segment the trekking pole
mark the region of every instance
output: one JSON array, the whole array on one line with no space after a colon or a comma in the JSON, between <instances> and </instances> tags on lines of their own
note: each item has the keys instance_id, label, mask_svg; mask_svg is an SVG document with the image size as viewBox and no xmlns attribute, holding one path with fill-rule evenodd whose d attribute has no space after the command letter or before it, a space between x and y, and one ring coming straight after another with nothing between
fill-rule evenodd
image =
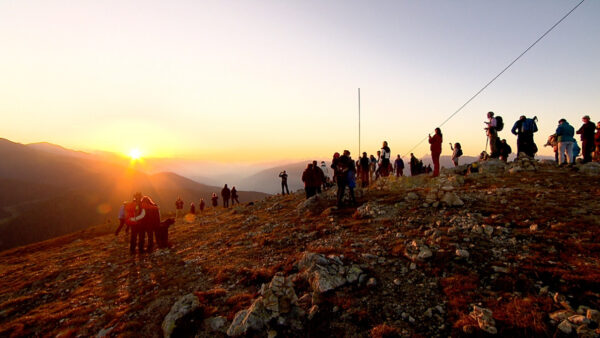
<instances>
[{"instance_id":1,"label":"trekking pole","mask_svg":"<svg viewBox=\"0 0 600 338\"><path fill-rule=\"evenodd\" d=\"M489 137L486 136L486 142L485 151L487 154L487 148L489 140Z\"/></svg>"}]
</instances>

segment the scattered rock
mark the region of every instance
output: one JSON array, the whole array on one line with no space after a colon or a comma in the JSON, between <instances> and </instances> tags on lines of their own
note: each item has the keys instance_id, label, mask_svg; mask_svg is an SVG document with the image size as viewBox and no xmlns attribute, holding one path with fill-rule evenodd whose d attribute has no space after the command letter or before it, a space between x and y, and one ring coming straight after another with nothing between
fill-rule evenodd
<instances>
[{"instance_id":1,"label":"scattered rock","mask_svg":"<svg viewBox=\"0 0 600 338\"><path fill-rule=\"evenodd\" d=\"M572 326L569 322L568 320L564 320L558 325L558 329L564 333L568 335L572 332Z\"/></svg>"},{"instance_id":2,"label":"scattered rock","mask_svg":"<svg viewBox=\"0 0 600 338\"><path fill-rule=\"evenodd\" d=\"M459 207L464 205L464 202L453 192L446 192L443 196L441 200L442 203L450 207Z\"/></svg>"},{"instance_id":3,"label":"scattered rock","mask_svg":"<svg viewBox=\"0 0 600 338\"><path fill-rule=\"evenodd\" d=\"M497 330L495 326L495 321L492 315L493 315L492 311L486 308L479 307L474 305L473 310L470 314L471 317L476 320L480 329L491 334L496 334Z\"/></svg>"},{"instance_id":4,"label":"scattered rock","mask_svg":"<svg viewBox=\"0 0 600 338\"><path fill-rule=\"evenodd\" d=\"M318 215L322 213L326 209L330 206L330 202L324 194L318 194L300 203L297 207L297 211L300 216L304 215L305 213L309 213L313 215Z\"/></svg>"},{"instance_id":5,"label":"scattered rock","mask_svg":"<svg viewBox=\"0 0 600 338\"><path fill-rule=\"evenodd\" d=\"M247 309L239 311L235 316L232 323L227 331L227 335L232 336L238 336L249 333L252 329L256 331L261 330L265 327L269 327L271 320L276 319L277 326L289 323L292 328L297 329L301 328L300 317L304 315L304 311L296 305L298 300L293 287L293 284L289 278L285 278L281 273L276 274L268 285L264 284L261 287L260 296L255 300L251 306Z\"/></svg>"},{"instance_id":6,"label":"scattered rock","mask_svg":"<svg viewBox=\"0 0 600 338\"><path fill-rule=\"evenodd\" d=\"M197 296L194 294L187 294L178 300L171 308L169 312L165 317L162 324L162 328L164 337L170 337L178 331L181 330L185 330L189 324L189 319L196 315L201 306Z\"/></svg>"},{"instance_id":7,"label":"scattered rock","mask_svg":"<svg viewBox=\"0 0 600 338\"><path fill-rule=\"evenodd\" d=\"M210 332L225 332L225 331L227 320L225 317L219 316L215 316L217 317L210 317L205 319L204 322L204 327Z\"/></svg>"},{"instance_id":8,"label":"scattered rock","mask_svg":"<svg viewBox=\"0 0 600 338\"><path fill-rule=\"evenodd\" d=\"M457 249L455 252L456 256L462 258L468 259L470 254L469 253L467 250L461 249Z\"/></svg>"}]
</instances>

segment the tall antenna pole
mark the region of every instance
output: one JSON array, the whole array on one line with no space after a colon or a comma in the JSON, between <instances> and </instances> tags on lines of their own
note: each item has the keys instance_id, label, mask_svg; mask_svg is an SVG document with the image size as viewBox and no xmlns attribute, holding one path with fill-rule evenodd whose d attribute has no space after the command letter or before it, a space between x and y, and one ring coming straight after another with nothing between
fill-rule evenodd
<instances>
[{"instance_id":1,"label":"tall antenna pole","mask_svg":"<svg viewBox=\"0 0 600 338\"><path fill-rule=\"evenodd\" d=\"M360 158L361 154L361 113L360 94L360 88L358 88L358 151L357 158Z\"/></svg>"}]
</instances>

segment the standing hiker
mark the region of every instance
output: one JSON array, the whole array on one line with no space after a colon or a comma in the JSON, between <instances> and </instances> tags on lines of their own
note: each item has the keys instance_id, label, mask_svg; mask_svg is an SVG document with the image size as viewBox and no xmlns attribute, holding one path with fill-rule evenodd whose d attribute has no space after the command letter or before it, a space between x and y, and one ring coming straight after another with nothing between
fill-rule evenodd
<instances>
[{"instance_id":1,"label":"standing hiker","mask_svg":"<svg viewBox=\"0 0 600 338\"><path fill-rule=\"evenodd\" d=\"M318 165L318 163L315 159L312 164L313 164L313 169L314 175L313 177L315 181L314 182L315 193L322 193L321 186L325 184L326 181L324 173Z\"/></svg>"},{"instance_id":2,"label":"standing hiker","mask_svg":"<svg viewBox=\"0 0 600 338\"><path fill-rule=\"evenodd\" d=\"M218 205L218 198L217 194L213 192L211 198L211 200L213 208L216 208Z\"/></svg>"},{"instance_id":3,"label":"standing hiker","mask_svg":"<svg viewBox=\"0 0 600 338\"><path fill-rule=\"evenodd\" d=\"M593 160L597 162L600 162L600 122L598 122L596 128L595 138L594 141L595 145L595 149L594 153Z\"/></svg>"},{"instance_id":4,"label":"standing hiker","mask_svg":"<svg viewBox=\"0 0 600 338\"><path fill-rule=\"evenodd\" d=\"M353 161L350 156L350 151L344 149L343 155L338 158L332 166L336 166L332 168L334 169L337 182L338 191L337 192L337 206L341 208L343 205L343 200L345 189L351 182L351 177L355 172L355 165ZM350 195L352 203L356 204L353 187L350 185Z\"/></svg>"},{"instance_id":5,"label":"standing hiker","mask_svg":"<svg viewBox=\"0 0 600 338\"><path fill-rule=\"evenodd\" d=\"M484 122L487 126L485 129L487 134L490 147L490 153L491 151L490 158L498 158L500 154L499 153L499 148L500 142L498 138L498 131L501 131L503 128L503 124L502 120L500 116L494 117L494 112L489 111L487 114L488 122Z\"/></svg>"},{"instance_id":6,"label":"standing hiker","mask_svg":"<svg viewBox=\"0 0 600 338\"><path fill-rule=\"evenodd\" d=\"M410 168L411 176L414 176L420 173L418 171L417 169L419 161L414 155L412 152L410 155Z\"/></svg>"},{"instance_id":7,"label":"standing hiker","mask_svg":"<svg viewBox=\"0 0 600 338\"><path fill-rule=\"evenodd\" d=\"M200 213L202 213L205 207L205 203L203 199L204 198L201 198L199 204L198 202L199 208Z\"/></svg>"},{"instance_id":8,"label":"standing hiker","mask_svg":"<svg viewBox=\"0 0 600 338\"><path fill-rule=\"evenodd\" d=\"M282 195L285 195L286 191L289 196L289 190L287 182L288 176L288 175L285 170L279 174L279 176L281 179L281 183ZM285 188L285 192L284 190Z\"/></svg>"},{"instance_id":9,"label":"standing hiker","mask_svg":"<svg viewBox=\"0 0 600 338\"><path fill-rule=\"evenodd\" d=\"M326 164L325 161L321 161L320 168L324 175L323 186L323 190L327 190L327 182L329 179L329 172Z\"/></svg>"},{"instance_id":10,"label":"standing hiker","mask_svg":"<svg viewBox=\"0 0 600 338\"><path fill-rule=\"evenodd\" d=\"M234 185L231 190L231 205L233 206L236 201L239 205L240 203L238 199L237 191L235 187Z\"/></svg>"},{"instance_id":11,"label":"standing hiker","mask_svg":"<svg viewBox=\"0 0 600 338\"><path fill-rule=\"evenodd\" d=\"M399 154L398 154L396 159L394 163L394 169L396 173L396 177L404 176L403 175L403 171L405 166L403 161Z\"/></svg>"},{"instance_id":12,"label":"standing hiker","mask_svg":"<svg viewBox=\"0 0 600 338\"><path fill-rule=\"evenodd\" d=\"M306 199L308 199L316 194L316 188L315 186L317 179L315 176L315 172L313 168L313 164L309 163L303 173L301 178L304 183L305 189Z\"/></svg>"},{"instance_id":13,"label":"standing hiker","mask_svg":"<svg viewBox=\"0 0 600 338\"><path fill-rule=\"evenodd\" d=\"M370 161L368 157L366 152L363 152L363 154L359 161L361 185L364 188L369 186L370 166Z\"/></svg>"},{"instance_id":14,"label":"standing hiker","mask_svg":"<svg viewBox=\"0 0 600 338\"><path fill-rule=\"evenodd\" d=\"M176 218L184 217L183 216L183 212L184 202L181 198L179 196L175 202L176 210Z\"/></svg>"},{"instance_id":15,"label":"standing hiker","mask_svg":"<svg viewBox=\"0 0 600 338\"><path fill-rule=\"evenodd\" d=\"M574 162L573 150L575 141L574 137L574 128L568 123L566 119L563 118L559 120L559 125L556 130L557 140L558 144L559 158L559 165L565 164L565 153L566 155L566 162L569 164L573 164Z\"/></svg>"},{"instance_id":16,"label":"standing hiker","mask_svg":"<svg viewBox=\"0 0 600 338\"><path fill-rule=\"evenodd\" d=\"M227 184L226 183L221 191L221 195L223 199L223 206L224 208L228 208L229 206L229 201L231 194L230 190L227 186Z\"/></svg>"},{"instance_id":17,"label":"standing hiker","mask_svg":"<svg viewBox=\"0 0 600 338\"><path fill-rule=\"evenodd\" d=\"M454 144L454 148L451 142L450 145L450 147L453 152L451 158L454 165L456 168L458 165L459 157L463 155L462 147L461 146L458 142Z\"/></svg>"},{"instance_id":18,"label":"standing hiker","mask_svg":"<svg viewBox=\"0 0 600 338\"><path fill-rule=\"evenodd\" d=\"M517 157L520 153L524 153L530 157L534 157L538 150L536 145L534 141L534 133L538 131L536 122L537 118L535 117L532 119L523 115L516 121L511 130L512 134L517 135Z\"/></svg>"},{"instance_id":19,"label":"standing hiker","mask_svg":"<svg viewBox=\"0 0 600 338\"><path fill-rule=\"evenodd\" d=\"M190 203L190 208L189 213L193 215L197 214L196 213L196 211L195 206L193 202Z\"/></svg>"},{"instance_id":20,"label":"standing hiker","mask_svg":"<svg viewBox=\"0 0 600 338\"><path fill-rule=\"evenodd\" d=\"M382 177L386 177L389 175L389 171L391 155L391 151L389 147L387 141L383 141L382 147L380 151L381 153L381 167L380 174Z\"/></svg>"},{"instance_id":21,"label":"standing hiker","mask_svg":"<svg viewBox=\"0 0 600 338\"><path fill-rule=\"evenodd\" d=\"M118 235L121 229L126 223L126 218L125 209L128 202L124 201L119 210L118 217L119 221L119 225L115 233L115 236L119 236ZM127 223L126 228L126 236L128 235L130 226Z\"/></svg>"},{"instance_id":22,"label":"standing hiker","mask_svg":"<svg viewBox=\"0 0 600 338\"><path fill-rule=\"evenodd\" d=\"M442 149L443 136L440 128L435 128L435 133L433 137L429 134L429 140L432 159L434 165L433 178L439 176L440 168L440 163L439 161Z\"/></svg>"},{"instance_id":23,"label":"standing hiker","mask_svg":"<svg viewBox=\"0 0 600 338\"><path fill-rule=\"evenodd\" d=\"M592 161L592 154L594 150L595 127L594 123L590 121L590 116L586 115L582 117L583 124L576 133L581 135L583 160L583 164Z\"/></svg>"}]
</instances>

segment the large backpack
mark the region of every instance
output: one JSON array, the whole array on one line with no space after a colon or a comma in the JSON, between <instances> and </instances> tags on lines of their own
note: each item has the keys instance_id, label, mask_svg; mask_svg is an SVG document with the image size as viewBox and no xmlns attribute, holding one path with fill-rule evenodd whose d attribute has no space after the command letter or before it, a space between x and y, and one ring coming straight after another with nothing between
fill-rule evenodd
<instances>
[{"instance_id":1,"label":"large backpack","mask_svg":"<svg viewBox=\"0 0 600 338\"><path fill-rule=\"evenodd\" d=\"M522 128L523 132L527 132L534 133L538 131L537 126L534 120L529 118L527 118L523 123Z\"/></svg>"},{"instance_id":2,"label":"large backpack","mask_svg":"<svg viewBox=\"0 0 600 338\"><path fill-rule=\"evenodd\" d=\"M503 120L501 116L497 116L495 117L496 121L496 126L495 128L497 131L501 131L503 129L504 125Z\"/></svg>"}]
</instances>

